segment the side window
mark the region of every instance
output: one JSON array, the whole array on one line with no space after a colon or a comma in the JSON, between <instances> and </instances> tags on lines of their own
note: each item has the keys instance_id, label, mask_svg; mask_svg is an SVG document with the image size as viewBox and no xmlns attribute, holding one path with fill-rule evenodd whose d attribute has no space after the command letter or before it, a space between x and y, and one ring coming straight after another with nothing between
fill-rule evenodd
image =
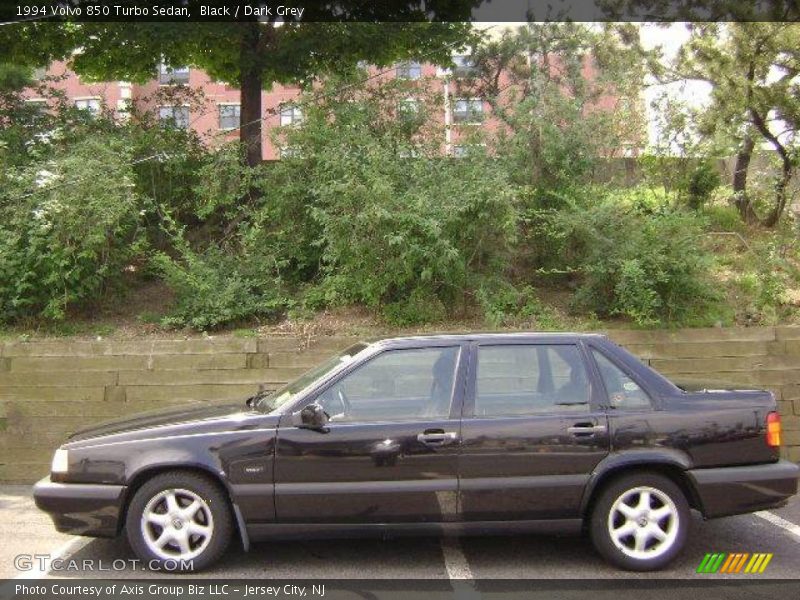
<instances>
[{"instance_id":1,"label":"side window","mask_svg":"<svg viewBox=\"0 0 800 600\"><path fill-rule=\"evenodd\" d=\"M519 345L479 346L475 400L475 416L519 416L542 413L571 412L585 412L589 410L590 388L589 380L581 353L576 345Z\"/></svg>"},{"instance_id":2,"label":"side window","mask_svg":"<svg viewBox=\"0 0 800 600\"><path fill-rule=\"evenodd\" d=\"M334 383L317 400L335 422L402 420L421 418L445 418L449 416L455 380L455 374L460 348L452 347L387 351Z\"/></svg>"},{"instance_id":3,"label":"side window","mask_svg":"<svg viewBox=\"0 0 800 600\"><path fill-rule=\"evenodd\" d=\"M599 369L609 400L609 405L614 408L621 409L633 409L650 408L652 404L649 395L634 381L604 355L596 349L591 350Z\"/></svg>"}]
</instances>

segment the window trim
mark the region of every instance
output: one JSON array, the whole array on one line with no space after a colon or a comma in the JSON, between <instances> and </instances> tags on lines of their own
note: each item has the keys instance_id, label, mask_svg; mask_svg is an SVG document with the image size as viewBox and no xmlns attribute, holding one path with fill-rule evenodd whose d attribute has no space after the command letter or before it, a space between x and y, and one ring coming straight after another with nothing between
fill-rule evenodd
<instances>
[{"instance_id":1,"label":"window trim","mask_svg":"<svg viewBox=\"0 0 800 600\"><path fill-rule=\"evenodd\" d=\"M609 414L635 412L650 412L660 409L660 398L643 380L639 375L632 370L628 366L598 345L593 343L588 343L586 346L586 353L589 358L594 377L597 381L601 392L601 408ZM649 397L650 403L650 408L620 409L610 406L610 395L607 390L603 376L593 352L598 352L602 356L639 386L642 391Z\"/></svg>"},{"instance_id":2,"label":"window trim","mask_svg":"<svg viewBox=\"0 0 800 600\"><path fill-rule=\"evenodd\" d=\"M414 60L410 60L406 61L402 61L395 64L395 77L398 79L410 81L415 81L422 78L423 68L422 63ZM419 71L415 77L411 75L411 71ZM404 75L400 73L406 71L410 75Z\"/></svg>"},{"instance_id":3,"label":"window trim","mask_svg":"<svg viewBox=\"0 0 800 600\"><path fill-rule=\"evenodd\" d=\"M305 121L305 115L301 107L295 103L288 102L280 105L278 114L279 118L279 127L298 127ZM284 111L291 111L291 121L285 124L283 123L284 115ZM296 113L299 113L299 120L296 116Z\"/></svg>"},{"instance_id":4,"label":"window trim","mask_svg":"<svg viewBox=\"0 0 800 600\"><path fill-rule=\"evenodd\" d=\"M237 102L217 102L217 123L219 131L228 132L236 130L241 128L241 103ZM221 127L222 117L222 109L225 107L232 107L230 106L239 107L239 121L237 125L233 127Z\"/></svg>"},{"instance_id":5,"label":"window trim","mask_svg":"<svg viewBox=\"0 0 800 600\"><path fill-rule=\"evenodd\" d=\"M462 125L479 125L485 122L487 114L485 108L485 99L482 97L455 97L452 101L452 109L451 109L453 124ZM465 118L461 119L456 117L457 114L462 114L456 108L457 103L466 101L467 109L465 113ZM472 110L475 103L479 103L480 107L479 111ZM479 117L475 118L476 114Z\"/></svg>"},{"instance_id":6,"label":"window trim","mask_svg":"<svg viewBox=\"0 0 800 600\"><path fill-rule=\"evenodd\" d=\"M518 339L506 341L500 340L490 340L473 342L470 349L469 368L466 393L463 405L462 419L483 420L535 419L582 417L603 411L605 406L599 401L603 399L598 394L597 375L594 369L594 364L589 362L590 356L582 340L578 339L554 339L548 340L526 339ZM477 381L479 352L481 347L512 346L560 346L575 346L584 365L589 386L589 401L586 412L557 411L532 413L523 415L475 415L475 403L477 391Z\"/></svg>"},{"instance_id":7,"label":"window trim","mask_svg":"<svg viewBox=\"0 0 800 600\"><path fill-rule=\"evenodd\" d=\"M345 377L388 352L415 350L431 350L443 348L457 348L459 352L455 367L454 383L449 415L441 417L420 417L392 420L370 421L334 421L329 425L340 426L365 425L382 425L415 422L425 423L433 421L453 421L461 419L465 400L466 388L466 372L470 362L468 343L451 342L436 344L428 344L409 346L391 346L379 348L374 352L366 354L361 360L355 362L319 384L307 390L308 392L281 412L281 416L288 416L310 404ZM289 423L285 423L282 417L280 427L294 427Z\"/></svg>"},{"instance_id":8,"label":"window trim","mask_svg":"<svg viewBox=\"0 0 800 600\"><path fill-rule=\"evenodd\" d=\"M168 108L172 109L172 116L171 121L175 124L175 128L187 131L193 128L192 127L191 108L189 104L176 104L172 105L158 105L159 117L159 124L161 124L168 121L168 119L164 119L161 114L161 110L164 108ZM174 116L174 111L176 108L187 109L187 118L185 127L178 126L178 120Z\"/></svg>"},{"instance_id":9,"label":"window trim","mask_svg":"<svg viewBox=\"0 0 800 600\"><path fill-rule=\"evenodd\" d=\"M158 67L158 83L160 87L169 86L190 85L191 67L187 65L175 67L167 64L162 61ZM181 74L180 78L175 78L176 72ZM185 81L182 75L185 70Z\"/></svg>"}]
</instances>

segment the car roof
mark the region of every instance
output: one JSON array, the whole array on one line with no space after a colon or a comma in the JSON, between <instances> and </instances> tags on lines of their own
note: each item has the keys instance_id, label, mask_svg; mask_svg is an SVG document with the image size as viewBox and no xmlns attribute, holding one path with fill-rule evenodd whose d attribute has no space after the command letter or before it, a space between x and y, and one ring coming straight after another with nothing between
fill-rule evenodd
<instances>
[{"instance_id":1,"label":"car roof","mask_svg":"<svg viewBox=\"0 0 800 600\"><path fill-rule=\"evenodd\" d=\"M558 341L563 342L581 339L606 339L605 335L594 333L556 332L501 332L493 333L487 332L485 333L453 333L407 336L374 339L365 342L374 345L397 347L423 345L437 345L445 343L453 343L476 342L480 343L493 342L511 343L522 341Z\"/></svg>"}]
</instances>

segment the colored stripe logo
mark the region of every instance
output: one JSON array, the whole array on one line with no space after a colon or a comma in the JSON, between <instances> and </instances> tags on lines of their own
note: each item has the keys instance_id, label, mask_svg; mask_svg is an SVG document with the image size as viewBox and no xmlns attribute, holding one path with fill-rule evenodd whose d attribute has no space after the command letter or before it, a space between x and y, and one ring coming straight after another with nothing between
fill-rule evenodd
<instances>
[{"instance_id":1,"label":"colored stripe logo","mask_svg":"<svg viewBox=\"0 0 800 600\"><path fill-rule=\"evenodd\" d=\"M731 574L750 574L763 573L774 555L770 553L707 553L697 568L696 572L706 574L722 573Z\"/></svg>"}]
</instances>

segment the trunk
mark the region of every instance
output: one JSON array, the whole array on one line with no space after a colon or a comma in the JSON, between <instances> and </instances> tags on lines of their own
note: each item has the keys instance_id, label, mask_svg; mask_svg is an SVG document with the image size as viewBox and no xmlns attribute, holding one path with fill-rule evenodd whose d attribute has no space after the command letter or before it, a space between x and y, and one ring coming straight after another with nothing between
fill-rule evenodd
<instances>
[{"instance_id":1,"label":"trunk","mask_svg":"<svg viewBox=\"0 0 800 600\"><path fill-rule=\"evenodd\" d=\"M253 167L260 164L263 158L262 149L262 108L261 104L262 90L262 81L261 74L252 71L248 73L243 72L241 82L241 118L240 141L245 149L247 165Z\"/></svg>"},{"instance_id":2,"label":"trunk","mask_svg":"<svg viewBox=\"0 0 800 600\"><path fill-rule=\"evenodd\" d=\"M773 227L777 224L781 217L787 201L787 196L788 186L793 173L793 160L787 148L783 145L779 139L769 128L765 119L755 108L751 107L750 112L753 123L758 130L772 145L781 159L782 163L782 173L775 186L775 202L773 207L766 219L760 223L766 227Z\"/></svg>"},{"instance_id":3,"label":"trunk","mask_svg":"<svg viewBox=\"0 0 800 600\"><path fill-rule=\"evenodd\" d=\"M753 223L758 220L754 212L749 198L747 195L747 181L748 171L755 143L752 137L748 136L744 140L742 146L737 154L734 170L732 183L735 205L742 219L747 223Z\"/></svg>"},{"instance_id":4,"label":"trunk","mask_svg":"<svg viewBox=\"0 0 800 600\"><path fill-rule=\"evenodd\" d=\"M776 195L774 207L762 224L766 227L772 227L776 226L782 215L786 205L788 188L792 173L792 167L788 159L784 157L783 162L782 174L776 184Z\"/></svg>"},{"instance_id":5,"label":"trunk","mask_svg":"<svg viewBox=\"0 0 800 600\"><path fill-rule=\"evenodd\" d=\"M263 38L262 27L257 23L242 23L244 30L240 40L239 59L241 77L240 82L240 116L241 120L240 141L245 149L247 165L254 167L262 162L262 111L261 102L262 82Z\"/></svg>"}]
</instances>

